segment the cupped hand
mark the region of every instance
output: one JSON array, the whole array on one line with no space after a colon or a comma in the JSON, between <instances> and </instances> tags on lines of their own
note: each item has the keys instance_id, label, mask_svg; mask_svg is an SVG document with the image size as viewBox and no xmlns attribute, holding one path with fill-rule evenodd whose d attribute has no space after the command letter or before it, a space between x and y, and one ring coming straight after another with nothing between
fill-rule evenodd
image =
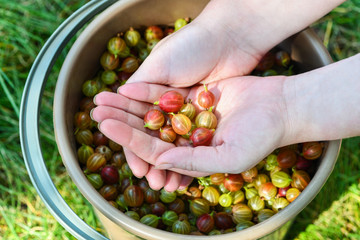
<instances>
[{"instance_id":1,"label":"cupped hand","mask_svg":"<svg viewBox=\"0 0 360 240\"><path fill-rule=\"evenodd\" d=\"M119 89L119 94L102 92L95 97L97 106L91 114L95 120L100 122L99 127L101 131L111 139L124 146L127 152L131 152L129 165L137 176L145 175L150 184L162 185L166 186L166 179L168 174L176 175L172 181L172 186L179 186L185 175L192 176L202 176L217 172L234 173L239 173L254 166L276 148L287 144L286 134L289 127L287 118L286 105L283 92L284 77L270 77L266 78L252 77L238 77L210 84L206 87L216 95L215 114L218 119L218 124L210 146L188 147L177 147L173 144L162 141L151 131L143 128L143 116L149 109L154 108L153 104L163 93L171 88L162 85L142 83L126 84ZM190 88L176 89L187 99L191 99L199 111L203 110L197 103L197 96L203 89L203 85ZM160 171L165 168L169 171L149 175L149 168L153 171ZM178 176L175 172L183 174Z\"/></svg>"}]
</instances>

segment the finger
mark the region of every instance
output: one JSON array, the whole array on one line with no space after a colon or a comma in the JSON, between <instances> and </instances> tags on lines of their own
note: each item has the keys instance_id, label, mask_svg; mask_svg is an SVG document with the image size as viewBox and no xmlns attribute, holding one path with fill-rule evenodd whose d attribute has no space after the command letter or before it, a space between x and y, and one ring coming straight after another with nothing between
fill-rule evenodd
<instances>
[{"instance_id":1,"label":"finger","mask_svg":"<svg viewBox=\"0 0 360 240\"><path fill-rule=\"evenodd\" d=\"M149 170L145 177L148 181L150 189L151 188L154 190L159 190L165 185L166 177L166 171L164 170L160 170L156 169L152 166L149 166Z\"/></svg>"},{"instance_id":2,"label":"finger","mask_svg":"<svg viewBox=\"0 0 360 240\"><path fill-rule=\"evenodd\" d=\"M167 171L166 174L166 179L164 187L166 191L171 192L172 192L179 188L180 183L181 179L181 175L178 173L171 171Z\"/></svg>"},{"instance_id":3,"label":"finger","mask_svg":"<svg viewBox=\"0 0 360 240\"><path fill-rule=\"evenodd\" d=\"M95 104L99 106L107 106L124 110L125 111L140 117L141 118L143 118L146 112L155 107L152 104L136 101L120 94L113 93L109 92L102 92L98 94L97 94L94 99Z\"/></svg>"},{"instance_id":4,"label":"finger","mask_svg":"<svg viewBox=\"0 0 360 240\"><path fill-rule=\"evenodd\" d=\"M124 148L123 147L126 158L128 164L133 173L137 178L141 178L145 176L148 173L149 169L149 164L141 159L133 153L126 148Z\"/></svg>"},{"instance_id":5,"label":"finger","mask_svg":"<svg viewBox=\"0 0 360 240\"><path fill-rule=\"evenodd\" d=\"M158 138L145 133L142 131L132 127L123 122L111 119L106 119L99 124L99 130L107 136L107 137L131 151L135 154L140 158L153 165L158 156L162 153L170 149L176 147L171 143L165 142Z\"/></svg>"},{"instance_id":6,"label":"finger","mask_svg":"<svg viewBox=\"0 0 360 240\"><path fill-rule=\"evenodd\" d=\"M238 173L246 170L252 167L254 161L243 161L248 158L244 155L244 160L240 159L236 156L241 156L240 152L247 153L238 148L236 152L232 147L225 145L227 144L223 144L215 147L209 146L199 146L194 148L186 147L177 147L165 152L158 157L155 165L157 169L165 169L178 168L193 171L216 173L222 172L231 173Z\"/></svg>"},{"instance_id":7,"label":"finger","mask_svg":"<svg viewBox=\"0 0 360 240\"><path fill-rule=\"evenodd\" d=\"M153 102L158 101L162 94L166 92L166 91L175 90L177 91L184 96L187 96L189 90L184 88L174 88L168 87L164 85L153 84L142 82L138 82L134 83L128 83L118 88L118 93L127 97L138 101L150 103L155 103Z\"/></svg>"},{"instance_id":8,"label":"finger","mask_svg":"<svg viewBox=\"0 0 360 240\"><path fill-rule=\"evenodd\" d=\"M123 110L112 107L106 106L97 106L92 110L91 115L92 119L96 121L97 122L101 122L105 120L106 119L112 119L124 122L131 126L140 130L143 129L145 130L144 125L143 119L140 118Z\"/></svg>"},{"instance_id":9,"label":"finger","mask_svg":"<svg viewBox=\"0 0 360 240\"><path fill-rule=\"evenodd\" d=\"M189 186L193 180L194 178L189 176L183 175L182 174L182 178L180 182L179 187L178 189L181 190Z\"/></svg>"}]
</instances>

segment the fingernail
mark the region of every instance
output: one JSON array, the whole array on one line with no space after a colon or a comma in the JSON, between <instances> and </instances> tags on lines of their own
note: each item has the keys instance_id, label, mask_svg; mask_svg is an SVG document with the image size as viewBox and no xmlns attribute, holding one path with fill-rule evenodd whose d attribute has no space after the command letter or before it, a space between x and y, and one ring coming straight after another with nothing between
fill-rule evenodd
<instances>
[{"instance_id":1,"label":"fingernail","mask_svg":"<svg viewBox=\"0 0 360 240\"><path fill-rule=\"evenodd\" d=\"M97 96L96 94L93 98L93 102L96 106L97 105L96 102L96 96Z\"/></svg>"},{"instance_id":2,"label":"fingernail","mask_svg":"<svg viewBox=\"0 0 360 240\"><path fill-rule=\"evenodd\" d=\"M95 121L93 117L93 113L94 109L95 108L91 109L90 114L89 112L90 118L94 121Z\"/></svg>"},{"instance_id":3,"label":"fingernail","mask_svg":"<svg viewBox=\"0 0 360 240\"><path fill-rule=\"evenodd\" d=\"M97 126L98 130L100 130L100 128L101 122L99 122Z\"/></svg>"},{"instance_id":4,"label":"fingernail","mask_svg":"<svg viewBox=\"0 0 360 240\"><path fill-rule=\"evenodd\" d=\"M154 168L157 169L161 170L162 169L168 169L173 168L173 165L169 163L165 163L163 164L155 165Z\"/></svg>"}]
</instances>

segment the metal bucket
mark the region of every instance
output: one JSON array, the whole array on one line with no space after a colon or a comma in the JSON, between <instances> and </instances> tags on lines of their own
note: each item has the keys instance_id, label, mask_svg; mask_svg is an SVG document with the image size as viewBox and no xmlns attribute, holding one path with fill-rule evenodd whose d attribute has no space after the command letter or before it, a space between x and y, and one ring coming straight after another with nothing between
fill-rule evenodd
<instances>
[{"instance_id":1,"label":"metal bucket","mask_svg":"<svg viewBox=\"0 0 360 240\"><path fill-rule=\"evenodd\" d=\"M337 158L340 146L341 140L328 142L316 173L308 186L296 200L287 207L269 219L245 230L218 236L196 236L180 235L152 228L131 219L108 203L92 186L88 181L80 168L76 155L76 148L73 133L73 116L78 108L78 104L81 97L81 86L84 81L94 76L95 72L98 68L99 59L106 46L107 40L116 33L126 29L131 26L135 27L143 25L164 24L173 22L180 17L196 17L209 0L123 0L121 1L91 1L75 13L61 25L48 41L37 58L29 75L22 100L20 126L21 144L28 171L33 183L52 215L72 234L78 239L107 239L89 226L76 215L61 197L49 176L43 160L39 140L39 109L43 86L46 82L49 73L57 57L66 44L82 26L95 16L99 14L84 30L73 45L62 67L58 80L55 93L54 110L54 123L57 142L64 164L70 176L81 192L93 206L111 239L177 239L256 239L270 234L295 217L316 195L325 183L333 168ZM291 53L292 57L303 71L314 69L323 66L332 62L331 58L314 32L309 28L283 41L279 46Z\"/></svg>"}]
</instances>

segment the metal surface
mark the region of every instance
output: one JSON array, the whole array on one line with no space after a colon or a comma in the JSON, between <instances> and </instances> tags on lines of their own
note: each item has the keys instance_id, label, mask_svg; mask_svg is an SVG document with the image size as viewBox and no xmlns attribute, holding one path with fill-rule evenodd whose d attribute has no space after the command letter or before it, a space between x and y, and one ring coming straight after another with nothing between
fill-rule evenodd
<instances>
[{"instance_id":1,"label":"metal surface","mask_svg":"<svg viewBox=\"0 0 360 240\"><path fill-rule=\"evenodd\" d=\"M43 201L50 212L65 229L78 239L107 239L79 218L67 204L58 191L51 179L45 165L41 150L39 134L39 116L42 94L49 74L56 60L63 49L69 41L81 27L96 15L115 2L117 0L92 0L69 17L53 34L45 44L38 55L30 71L24 90L21 103L20 124L20 134L22 151L26 166L32 182Z\"/></svg>"}]
</instances>

